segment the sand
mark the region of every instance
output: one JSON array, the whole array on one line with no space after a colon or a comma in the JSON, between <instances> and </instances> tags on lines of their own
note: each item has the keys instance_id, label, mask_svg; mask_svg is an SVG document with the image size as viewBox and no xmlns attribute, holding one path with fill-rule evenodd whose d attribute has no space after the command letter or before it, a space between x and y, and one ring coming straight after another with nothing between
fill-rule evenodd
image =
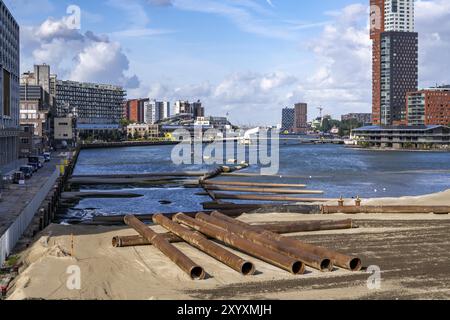
<instances>
[{"instance_id":1,"label":"sand","mask_svg":"<svg viewBox=\"0 0 450 320\"><path fill-rule=\"evenodd\" d=\"M370 290L367 286L368 274L364 271L354 273L340 269L325 274L308 268L305 275L295 276L275 267L241 253L234 252L256 264L257 274L253 276L243 276L210 257L184 243L175 245L201 266L209 273L206 280L194 281L154 247L112 248L111 237L118 235L135 235L135 231L125 227L76 226L51 225L38 236L30 247L21 253L24 264L9 293L8 299L16 300L29 299L137 299L141 300L182 299L365 299L379 298L450 299L450 269L447 264L450 259L450 215L410 214L307 215L274 213L245 215L239 218L246 222L321 220L353 218L361 228L349 230L336 230L301 233L292 236L314 244L323 245L345 253L361 256L365 266L378 265L382 271L382 287L378 290ZM450 205L450 190L441 193L417 197L413 197L364 200L363 204L399 204ZM72 265L81 269L81 290L68 290L67 282L71 275L66 272ZM74 245L74 257L70 257L72 237ZM153 227L158 233L164 230L160 227Z\"/></svg>"}]
</instances>

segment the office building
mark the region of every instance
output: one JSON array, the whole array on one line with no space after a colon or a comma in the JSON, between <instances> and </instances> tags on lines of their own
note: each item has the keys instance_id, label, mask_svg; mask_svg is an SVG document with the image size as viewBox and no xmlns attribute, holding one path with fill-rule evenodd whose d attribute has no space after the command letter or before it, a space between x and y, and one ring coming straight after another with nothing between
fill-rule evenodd
<instances>
[{"instance_id":1,"label":"office building","mask_svg":"<svg viewBox=\"0 0 450 320\"><path fill-rule=\"evenodd\" d=\"M168 102L159 101L153 100L149 100L145 103L144 108L144 122L147 124L154 124L162 120L166 119L170 117L170 103Z\"/></svg>"},{"instance_id":2,"label":"office building","mask_svg":"<svg viewBox=\"0 0 450 320\"><path fill-rule=\"evenodd\" d=\"M68 117L58 118L54 118L54 141L56 147L61 147L62 144L73 145L77 138L76 129L76 121L73 117L69 116Z\"/></svg>"},{"instance_id":3,"label":"office building","mask_svg":"<svg viewBox=\"0 0 450 320\"><path fill-rule=\"evenodd\" d=\"M308 130L308 126L307 119L308 111L307 104L305 103L296 103L294 107L295 112L294 125L294 133L306 133Z\"/></svg>"},{"instance_id":4,"label":"office building","mask_svg":"<svg viewBox=\"0 0 450 320\"><path fill-rule=\"evenodd\" d=\"M20 59L19 30L19 26L2 0L0 0L0 97L0 169L9 170L11 165L13 165L18 156L18 139L20 130L19 123L19 102L20 98L19 87L19 81L20 73L19 69Z\"/></svg>"},{"instance_id":5,"label":"office building","mask_svg":"<svg viewBox=\"0 0 450 320\"><path fill-rule=\"evenodd\" d=\"M105 84L86 83L71 81L56 80L56 105L57 117L65 117L69 115L74 115L77 120L77 124L89 124L98 125L103 124L107 125L112 124L118 124L122 118L123 112L124 97L126 96L126 92L122 87Z\"/></svg>"},{"instance_id":6,"label":"office building","mask_svg":"<svg viewBox=\"0 0 450 320\"><path fill-rule=\"evenodd\" d=\"M191 107L194 119L196 119L199 117L205 117L205 110L200 100L199 100L196 102L192 103L192 107Z\"/></svg>"},{"instance_id":7,"label":"office building","mask_svg":"<svg viewBox=\"0 0 450 320\"><path fill-rule=\"evenodd\" d=\"M287 107L282 109L282 118L281 131L283 132L287 131L289 132L293 132L295 117L295 110L296 109Z\"/></svg>"},{"instance_id":8,"label":"office building","mask_svg":"<svg viewBox=\"0 0 450 320\"><path fill-rule=\"evenodd\" d=\"M178 100L180 101L176 101L174 107L174 115L183 114L193 114L192 107L189 101L184 101Z\"/></svg>"},{"instance_id":9,"label":"office building","mask_svg":"<svg viewBox=\"0 0 450 320\"><path fill-rule=\"evenodd\" d=\"M400 149L404 148L427 149L435 148L438 149L447 149L450 145L450 127L441 125L433 125L429 126L423 125L417 126L366 126L352 130L352 135L358 145L372 147L391 148Z\"/></svg>"},{"instance_id":10,"label":"office building","mask_svg":"<svg viewBox=\"0 0 450 320\"><path fill-rule=\"evenodd\" d=\"M40 65L34 65L34 72L29 71L22 74L20 80L20 86L40 86L45 94L45 100L48 105L49 109L55 105L56 93L56 83L57 77L55 74L51 74L51 70L50 66L46 64Z\"/></svg>"},{"instance_id":11,"label":"office building","mask_svg":"<svg viewBox=\"0 0 450 320\"><path fill-rule=\"evenodd\" d=\"M407 115L405 99L408 92L416 91L418 86L418 34L414 32L414 0L371 0L371 31L370 36L373 42L372 65L373 70L372 89L372 99L373 119L374 124L388 125L395 124L399 125L407 123Z\"/></svg>"},{"instance_id":12,"label":"office building","mask_svg":"<svg viewBox=\"0 0 450 320\"><path fill-rule=\"evenodd\" d=\"M407 105L408 125L450 125L450 86L443 86L441 87L431 88L408 93L407 98Z\"/></svg>"},{"instance_id":13,"label":"office building","mask_svg":"<svg viewBox=\"0 0 450 320\"><path fill-rule=\"evenodd\" d=\"M144 123L145 121L146 113L146 109L148 105L149 101L149 99L131 99L126 102L125 107L125 119L126 119L132 122L139 123Z\"/></svg>"},{"instance_id":14,"label":"office building","mask_svg":"<svg viewBox=\"0 0 450 320\"><path fill-rule=\"evenodd\" d=\"M205 110L200 100L196 101L198 102L191 103L188 101L182 101L180 100L175 102L174 107L174 111L173 115L189 115L191 119L195 120L196 118L205 116Z\"/></svg>"}]
</instances>

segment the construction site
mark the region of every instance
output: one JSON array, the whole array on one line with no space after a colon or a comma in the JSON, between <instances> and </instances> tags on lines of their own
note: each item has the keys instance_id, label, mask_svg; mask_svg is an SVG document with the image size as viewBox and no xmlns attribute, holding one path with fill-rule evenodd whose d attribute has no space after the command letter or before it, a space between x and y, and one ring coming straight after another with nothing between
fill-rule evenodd
<instances>
[{"instance_id":1,"label":"construction site","mask_svg":"<svg viewBox=\"0 0 450 320\"><path fill-rule=\"evenodd\" d=\"M244 181L246 177L255 175L245 173L246 164L222 166L208 172L180 172L131 175L75 176L73 171L78 155L78 149L58 181L54 196L42 207L29 232L20 240L2 272L2 293L6 299L137 299L141 300L222 299L448 299L450 295L450 272L448 266L450 255L450 190L432 195L412 197L365 199L324 198L322 190L306 190L307 184ZM75 186L86 184L162 184L177 181L187 188L199 188L212 200L204 203L202 212L147 213L93 217L90 221L54 224L58 210L85 197L140 198L131 192L82 192ZM252 201L248 203L228 202L233 199ZM232 180L216 180L225 175Z\"/></svg>"}]
</instances>

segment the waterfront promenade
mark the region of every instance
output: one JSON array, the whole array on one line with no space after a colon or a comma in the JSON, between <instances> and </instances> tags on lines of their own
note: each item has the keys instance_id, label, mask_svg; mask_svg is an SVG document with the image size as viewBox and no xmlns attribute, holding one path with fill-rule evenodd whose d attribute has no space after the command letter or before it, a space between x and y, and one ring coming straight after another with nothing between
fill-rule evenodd
<instances>
[{"instance_id":1,"label":"waterfront promenade","mask_svg":"<svg viewBox=\"0 0 450 320\"><path fill-rule=\"evenodd\" d=\"M54 154L51 162L45 163L44 167L34 174L32 178L26 181L26 185L18 185L12 184L6 189L2 191L2 197L0 201L0 266L4 261L5 257L10 254L15 245L32 220L36 212L54 184L59 174L57 167L62 158Z\"/></svg>"}]
</instances>

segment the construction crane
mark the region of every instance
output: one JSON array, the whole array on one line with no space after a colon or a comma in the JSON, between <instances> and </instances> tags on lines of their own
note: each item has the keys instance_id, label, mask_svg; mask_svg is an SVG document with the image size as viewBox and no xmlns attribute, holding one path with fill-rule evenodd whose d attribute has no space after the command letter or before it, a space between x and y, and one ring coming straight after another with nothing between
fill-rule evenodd
<instances>
[{"instance_id":1,"label":"construction crane","mask_svg":"<svg viewBox=\"0 0 450 320\"><path fill-rule=\"evenodd\" d=\"M320 119L322 119L322 115L324 108L322 107L317 107L317 108L320 112Z\"/></svg>"}]
</instances>

